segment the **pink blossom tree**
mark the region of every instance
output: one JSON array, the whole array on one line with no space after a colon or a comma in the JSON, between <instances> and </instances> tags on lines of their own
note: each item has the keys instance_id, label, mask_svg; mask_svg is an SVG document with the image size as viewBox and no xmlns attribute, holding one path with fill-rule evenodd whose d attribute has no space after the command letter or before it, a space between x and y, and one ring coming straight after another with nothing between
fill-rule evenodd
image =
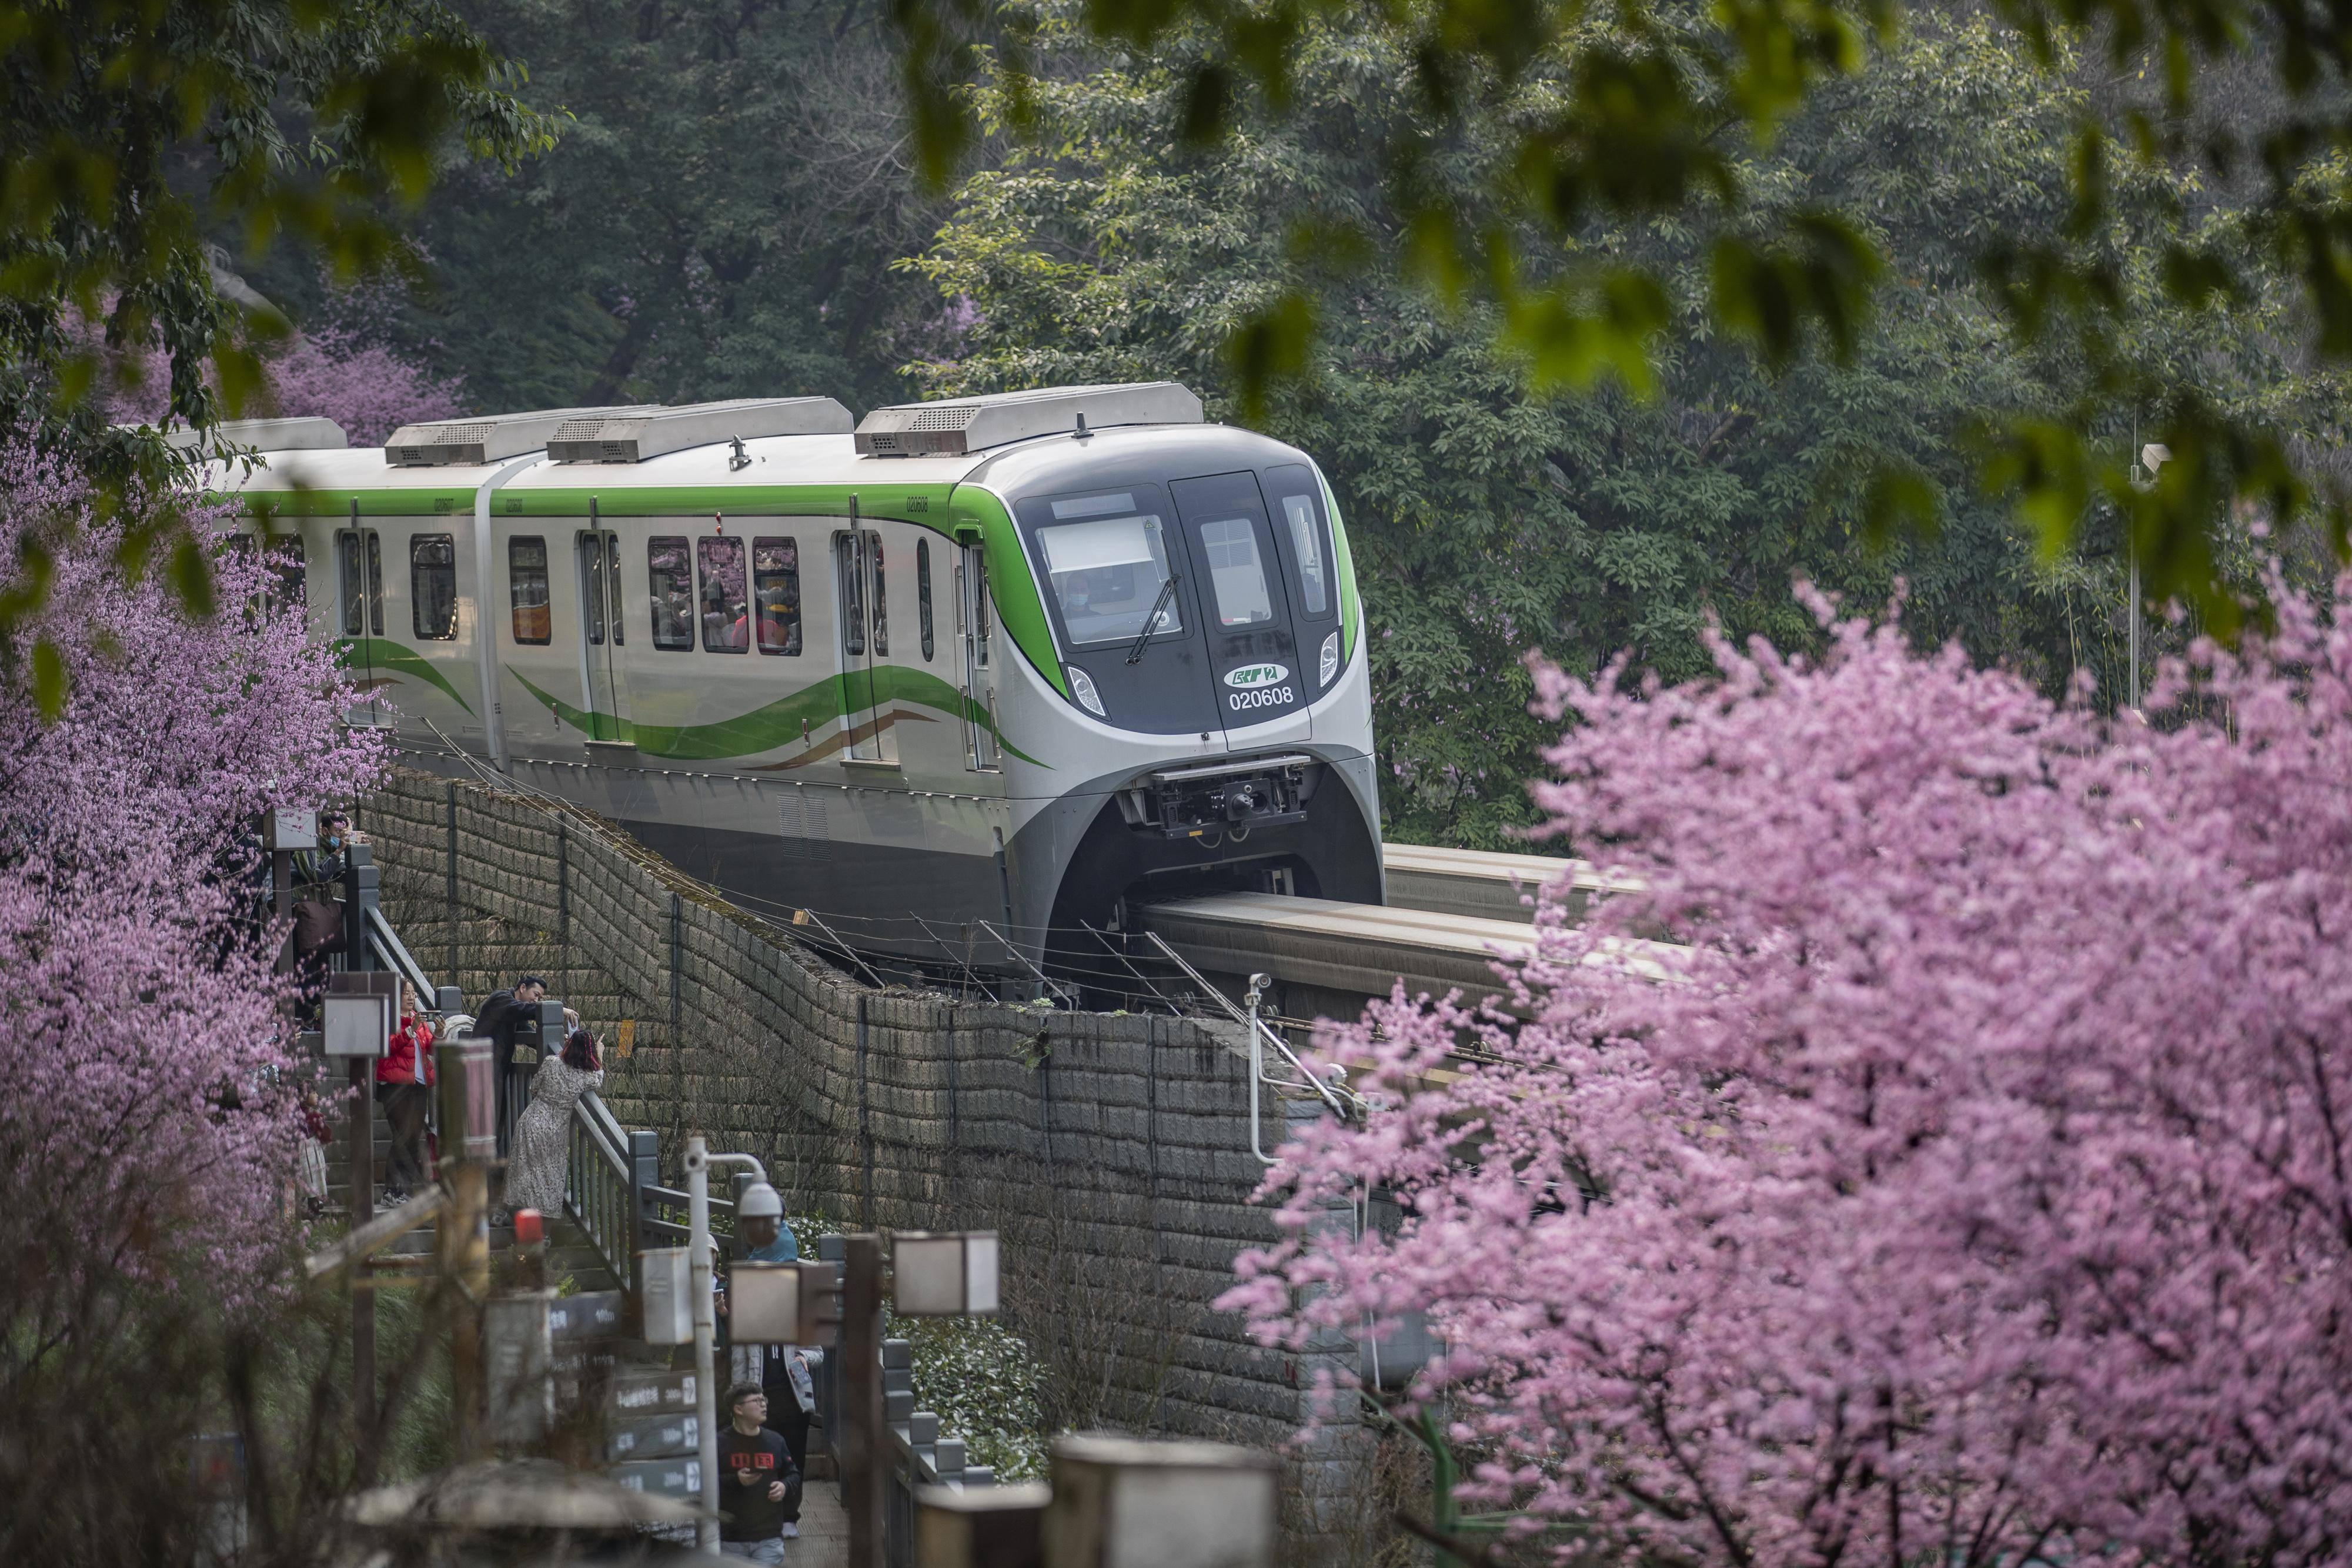
<instances>
[{"instance_id":1,"label":"pink blossom tree","mask_svg":"<svg viewBox=\"0 0 2352 1568\"><path fill-rule=\"evenodd\" d=\"M464 412L462 378L444 378L390 347L384 327L399 305L397 293L383 286L363 286L336 297L334 315L268 347L260 361L266 382L244 416L321 416L341 423L353 445L378 444L404 424L455 417ZM130 350L108 352L104 400L109 418L119 423L146 423L160 418L169 398L169 361L159 346L150 344ZM97 329L85 329L92 348L97 347Z\"/></svg>"},{"instance_id":2,"label":"pink blossom tree","mask_svg":"<svg viewBox=\"0 0 2352 1568\"><path fill-rule=\"evenodd\" d=\"M1321 1041L1381 1109L1302 1132L1275 1175L1286 1240L1244 1258L1228 1302L1294 1349L1423 1312L1444 1349L1413 1380L1407 1405L1472 1460L1461 1495L1495 1511L1467 1523L1672 1563L1729 1564L2126 1563L2321 1564L2352 1552L2352 579L2325 616L2281 589L2275 634L2167 670L2150 724L2045 701L2021 679L1908 649L1898 625L1839 622L1819 662L1719 646L1717 680L1669 690L1539 672L1549 712L1575 716L1537 790L1551 835L1646 883L1572 927L1547 900L1535 957L1507 974L1501 1011L1395 997ZM1327 1218L1372 1186L1398 1196L1402 1226L1361 1238ZM1631 973L1612 939L1672 941L1667 980Z\"/></svg>"},{"instance_id":3,"label":"pink blossom tree","mask_svg":"<svg viewBox=\"0 0 2352 1568\"><path fill-rule=\"evenodd\" d=\"M272 936L247 880L249 825L264 806L346 798L374 778L382 754L372 736L338 727L350 688L327 649L305 641L300 606L284 601L273 564L252 551L225 550L215 567L218 614L191 622L152 576L130 585L111 557L126 526L124 508L99 509L87 486L16 444L0 447L0 561L46 564L47 591L27 614L22 647L39 651L0 670L0 1165L12 1177L0 1234L10 1244L4 1365L68 1323L87 1335L108 1321L97 1298L128 1282L184 1278L189 1266L224 1290L251 1284L284 1241L276 1202L299 1134L289 1103L268 1086L288 1058ZM66 675L62 712L44 717L37 661L57 661ZM29 599L23 570L0 591ZM199 510L200 532L219 520Z\"/></svg>"}]
</instances>

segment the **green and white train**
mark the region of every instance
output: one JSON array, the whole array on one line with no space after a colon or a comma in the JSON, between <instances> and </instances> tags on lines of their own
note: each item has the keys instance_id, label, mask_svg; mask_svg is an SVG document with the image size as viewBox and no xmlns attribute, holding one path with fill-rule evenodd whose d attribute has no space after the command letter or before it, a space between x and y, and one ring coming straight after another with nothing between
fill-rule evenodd
<instances>
[{"instance_id":1,"label":"green and white train","mask_svg":"<svg viewBox=\"0 0 2352 1568\"><path fill-rule=\"evenodd\" d=\"M1173 382L1067 388L877 409L858 425L830 398L550 412L404 428L383 449L352 449L326 420L261 421L230 433L263 454L257 465L214 464L207 487L241 497L256 526L300 538L309 612L372 697L354 720L392 725L413 760L450 768L459 751L614 820L684 870L770 910L810 910L852 945L919 963L1099 967L1099 940L1138 903L1212 891L1273 891L1378 904L1382 889L1366 651L1349 548L1329 486L1307 455L1256 434L1203 423L1198 398Z\"/></svg>"}]
</instances>

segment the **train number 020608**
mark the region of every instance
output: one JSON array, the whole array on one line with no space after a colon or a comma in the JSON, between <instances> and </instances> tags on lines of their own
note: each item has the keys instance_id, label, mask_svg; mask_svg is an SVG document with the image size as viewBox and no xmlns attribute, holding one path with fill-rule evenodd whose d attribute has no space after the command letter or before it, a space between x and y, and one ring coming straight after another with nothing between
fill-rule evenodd
<instances>
[{"instance_id":1,"label":"train number 020608","mask_svg":"<svg viewBox=\"0 0 2352 1568\"><path fill-rule=\"evenodd\" d=\"M1286 685L1228 693L1227 699L1234 711L1242 711L1273 706L1285 706L1294 701L1293 688Z\"/></svg>"}]
</instances>

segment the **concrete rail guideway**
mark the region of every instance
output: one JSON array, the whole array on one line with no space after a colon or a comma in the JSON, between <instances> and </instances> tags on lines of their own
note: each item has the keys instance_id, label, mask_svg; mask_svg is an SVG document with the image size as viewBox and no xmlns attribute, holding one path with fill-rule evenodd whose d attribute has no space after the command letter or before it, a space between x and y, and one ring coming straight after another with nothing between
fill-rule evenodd
<instances>
[{"instance_id":1,"label":"concrete rail guideway","mask_svg":"<svg viewBox=\"0 0 2352 1568\"><path fill-rule=\"evenodd\" d=\"M1224 894L1151 905L1142 912L1142 923L1219 988L1245 986L1251 973L1269 975L1276 987L1274 1011L1286 1021L1357 1017L1368 998L1385 998L1401 978L1408 994L1460 992L1473 999L1502 991L1494 966L1527 957L1534 948L1532 897L1539 888L1565 879L1570 916L1580 915L1593 899L1636 885L1577 862L1546 857L1391 844L1383 849L1391 904L1374 906L1277 894ZM1617 939L1595 961L1622 961L1658 979L1670 975L1672 948L1664 944Z\"/></svg>"}]
</instances>

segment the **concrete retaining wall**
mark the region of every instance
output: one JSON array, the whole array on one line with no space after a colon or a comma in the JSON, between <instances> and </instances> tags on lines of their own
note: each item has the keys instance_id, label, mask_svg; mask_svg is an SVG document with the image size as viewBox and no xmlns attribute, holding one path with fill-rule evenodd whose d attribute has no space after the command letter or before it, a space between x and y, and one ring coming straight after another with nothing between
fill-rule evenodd
<instances>
[{"instance_id":1,"label":"concrete retaining wall","mask_svg":"<svg viewBox=\"0 0 2352 1568\"><path fill-rule=\"evenodd\" d=\"M788 1205L858 1227L997 1229L1003 1234L1008 1318L1045 1363L1054 1427L1105 1425L1276 1446L1298 1427L1311 1369L1250 1343L1234 1318L1211 1310L1239 1250L1272 1238L1268 1212L1248 1202L1261 1171L1248 1146L1246 1067L1237 1043L1190 1020L992 1005L856 983L761 922L724 904L594 817L538 800L404 770L354 815L375 843L386 908L416 957L439 978L454 967L470 1005L525 970L540 971L608 1042L607 1103L624 1124L658 1130L668 1160L689 1132L765 1160ZM1326 1440L1298 1457L1302 1525L1354 1505L1364 1466L1353 1445Z\"/></svg>"}]
</instances>

